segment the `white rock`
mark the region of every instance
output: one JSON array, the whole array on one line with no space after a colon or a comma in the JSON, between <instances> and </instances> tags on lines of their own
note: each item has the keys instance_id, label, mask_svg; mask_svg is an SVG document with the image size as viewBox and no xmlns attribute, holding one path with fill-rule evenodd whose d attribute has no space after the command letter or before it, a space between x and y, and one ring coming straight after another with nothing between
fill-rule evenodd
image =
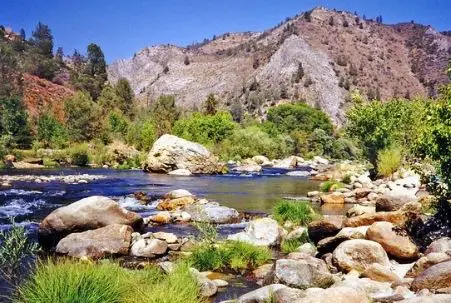
<instances>
[{"instance_id":1,"label":"white rock","mask_svg":"<svg viewBox=\"0 0 451 303\"><path fill-rule=\"evenodd\" d=\"M189 176L193 174L187 169L176 169L178 170L171 171L168 173L169 175L184 176Z\"/></svg>"}]
</instances>

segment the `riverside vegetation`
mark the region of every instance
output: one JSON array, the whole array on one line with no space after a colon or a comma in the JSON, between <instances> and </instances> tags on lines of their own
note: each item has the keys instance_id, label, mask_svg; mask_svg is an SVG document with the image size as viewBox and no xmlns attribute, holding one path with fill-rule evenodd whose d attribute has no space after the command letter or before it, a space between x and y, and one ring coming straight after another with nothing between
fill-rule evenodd
<instances>
[{"instance_id":1,"label":"riverside vegetation","mask_svg":"<svg viewBox=\"0 0 451 303\"><path fill-rule=\"evenodd\" d=\"M154 225L180 221L192 224L197 213L188 207L197 206L207 212L220 206L183 191L168 193L156 207L162 212L144 220L138 215L123 209L112 199L92 197L74 203L90 209L87 215L74 223L76 232L66 225L63 234L52 222L71 223L71 204L52 213L39 225L41 235L58 237L55 252L82 260L39 260L36 264L22 261L37 251L19 226L13 225L12 230L1 234L0 265L6 279L13 281L13 275L22 264L31 264L31 274L13 289L12 302L204 302L206 297L214 295L224 282L211 280L196 270L212 270L252 273L264 287L238 298L239 303L269 300L280 302L286 297L293 297L297 303L335 299L339 302L360 302L402 300L413 303L425 293L432 298L448 300L451 266L449 253L451 230L450 226L451 146L451 86L443 87L437 99L396 100L378 101L365 99L356 91L352 95L354 105L347 113L347 122L342 129L335 129L326 114L301 102L272 107L263 123L241 113L218 108L215 96L207 98L203 111L182 113L172 96L160 96L148 110L138 110L128 83L123 79L114 86L106 83L103 54L98 46L89 45L87 58L81 60L79 72L71 76L74 86L81 89L65 101L63 119L46 110L32 122L14 88L4 87L7 92L2 96L0 124L2 156L12 152L19 158L34 157L52 148L54 154L45 156L49 165L68 163L83 166L93 163L100 165L116 163L119 167L140 166L141 152L148 152L156 139L167 132L205 145L224 160L243 160L259 155L276 158L295 154L305 156L321 155L337 159L358 159L369 163L371 175L346 172L341 177L323 184L320 193L314 194L325 204L344 203L345 198L354 198L353 203L373 203L374 210L358 205L348 212L348 218L319 217L309 202L280 201L275 207L272 216L251 220L244 231L218 240L214 221L196 225L204 236L197 240L181 238L169 233L140 233L139 225ZM46 65L35 67L45 77L57 59L48 49L52 40L50 30L40 23L30 41L22 40L25 55L34 55ZM130 256L147 260L165 256L175 251L176 263L164 261L154 265L146 264L143 269L127 269L105 256ZM415 194L420 187L427 189L434 201L436 213L428 215L423 223ZM112 159L107 147L115 140L133 146L138 152L125 159ZM383 195L399 190L403 193L413 188L415 200L397 206L398 198L387 201ZM424 163L431 163L432 173L423 174L422 186L413 175L399 179L400 172L412 167L424 173ZM222 207L220 213L231 217L226 223L238 219L238 212ZM413 261L407 273L392 269ZM94 224L89 216L112 219ZM273 257L271 249L283 255ZM368 197L376 193L376 203ZM377 207L391 208L378 212ZM10 49L12 60L17 55ZM32 152L22 150L33 147Z\"/></svg>"}]
</instances>

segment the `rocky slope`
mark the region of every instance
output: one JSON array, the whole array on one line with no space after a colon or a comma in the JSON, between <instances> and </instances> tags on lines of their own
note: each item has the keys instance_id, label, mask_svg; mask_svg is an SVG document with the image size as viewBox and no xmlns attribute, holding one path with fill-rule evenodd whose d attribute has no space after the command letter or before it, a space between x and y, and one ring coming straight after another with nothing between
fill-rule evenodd
<instances>
[{"instance_id":1,"label":"rocky slope","mask_svg":"<svg viewBox=\"0 0 451 303\"><path fill-rule=\"evenodd\" d=\"M210 41L184 48L169 45L149 47L141 50L131 58L112 63L108 69L110 81L114 82L123 77L127 78L146 106L162 94L176 95L178 104L188 108L199 106L211 92L216 94L226 106L238 100L247 110L263 114L268 107L286 99L304 100L310 104L322 108L339 124L344 121L344 112L350 91L357 89L371 98L412 97L419 95L435 95L438 85L448 81L444 71L451 53L451 36L436 32L432 27L415 24L383 25L371 20L363 20L354 14L320 8L315 9L287 20L276 27L261 33L247 33L225 34Z\"/></svg>"}]
</instances>

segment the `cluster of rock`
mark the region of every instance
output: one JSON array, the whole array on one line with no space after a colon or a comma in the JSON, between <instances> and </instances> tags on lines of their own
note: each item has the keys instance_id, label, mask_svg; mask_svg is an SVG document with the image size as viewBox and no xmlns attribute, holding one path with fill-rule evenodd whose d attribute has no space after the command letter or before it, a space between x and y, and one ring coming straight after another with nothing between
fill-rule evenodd
<instances>
[{"instance_id":1,"label":"cluster of rock","mask_svg":"<svg viewBox=\"0 0 451 303\"><path fill-rule=\"evenodd\" d=\"M273 220L268 218L251 221L248 230L228 238L246 241L258 245L277 245L294 234L299 235L306 232L316 245L309 243L303 244L296 251L276 260L273 264L266 264L253 271L255 276L263 287L238 298L238 302L266 302L272 298L273 302L326 302L330 299L337 303L362 302L451 302L451 238L442 238L434 242L422 253L406 232L406 224L413 218L420 215L421 204L410 202L393 211L365 213L349 217L339 216L325 216L321 219L312 222L306 227L300 227L288 233Z\"/></svg>"},{"instance_id":2,"label":"cluster of rock","mask_svg":"<svg viewBox=\"0 0 451 303\"><path fill-rule=\"evenodd\" d=\"M166 224L174 222L207 222L215 224L235 223L239 221L239 214L235 209L223 206L216 202L212 202L205 199L200 199L188 191L181 189L177 190L174 190L168 193L161 199L157 203L156 208L160 211L151 216L144 219L145 224Z\"/></svg>"},{"instance_id":3,"label":"cluster of rock","mask_svg":"<svg viewBox=\"0 0 451 303\"><path fill-rule=\"evenodd\" d=\"M342 187L338 185L332 185L328 193L321 193L318 191L309 192L308 197L315 201L327 204L357 204L367 206L372 206L373 210L370 209L358 208L352 211L391 211L399 209L406 203L418 201L422 196L427 196L426 192L421 190L420 177L412 172L404 172L403 177L395 180L388 180L380 179L373 181L369 178L369 172L360 175L348 177L350 182Z\"/></svg>"},{"instance_id":4,"label":"cluster of rock","mask_svg":"<svg viewBox=\"0 0 451 303\"><path fill-rule=\"evenodd\" d=\"M78 175L52 175L46 176L42 175L38 176L30 175L4 175L0 176L0 182L1 186L7 187L11 186L11 182L30 182L39 183L60 182L70 184L85 184L96 180L105 179L106 177L101 175L82 174Z\"/></svg>"}]
</instances>

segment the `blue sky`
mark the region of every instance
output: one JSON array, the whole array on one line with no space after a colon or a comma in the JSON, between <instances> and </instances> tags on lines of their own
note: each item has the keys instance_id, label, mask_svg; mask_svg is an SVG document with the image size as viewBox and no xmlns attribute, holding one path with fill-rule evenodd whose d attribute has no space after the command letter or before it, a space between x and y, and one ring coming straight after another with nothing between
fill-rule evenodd
<instances>
[{"instance_id":1,"label":"blue sky","mask_svg":"<svg viewBox=\"0 0 451 303\"><path fill-rule=\"evenodd\" d=\"M394 23L413 20L417 22L432 26L440 31L451 30L451 0L331 0L327 1L293 0L162 0L130 0L126 1L112 0L84 0L72 1L50 0L1 0L0 24L13 27L17 32L23 27L29 36L38 21L48 24L52 30L55 38L55 46L62 46L66 53L72 53L75 48L83 52L90 42L98 43L104 50L108 63L117 59L130 57L143 47L164 43L169 43L183 46L223 32L248 31L261 31L275 25L287 17L320 5L341 10L356 11L361 15L365 14L369 18L382 14L384 23Z\"/></svg>"}]
</instances>

